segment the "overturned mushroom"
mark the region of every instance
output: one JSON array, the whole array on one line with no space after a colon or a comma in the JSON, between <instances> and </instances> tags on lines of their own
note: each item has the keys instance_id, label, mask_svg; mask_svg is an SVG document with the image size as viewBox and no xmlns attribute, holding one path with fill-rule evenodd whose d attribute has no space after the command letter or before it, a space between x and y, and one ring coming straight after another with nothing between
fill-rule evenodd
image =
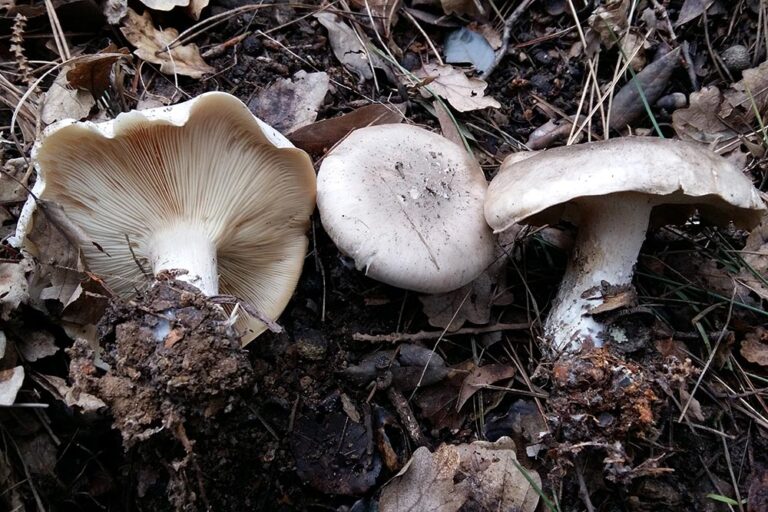
<instances>
[{"instance_id":1,"label":"overturned mushroom","mask_svg":"<svg viewBox=\"0 0 768 512\"><path fill-rule=\"evenodd\" d=\"M609 335L597 314L609 291L631 286L634 267L652 215L665 214L662 218L668 222L686 220L694 207L703 219L721 225L731 220L739 227L750 228L758 223L765 208L753 184L729 161L699 146L684 142L646 137L627 137L606 141L552 149L512 163L505 162L489 187L485 208L486 220L496 232L504 231L516 223L542 224L558 220L564 209L573 207L578 218L579 231L574 250L545 326L545 334L552 339L552 351L578 351L586 341L600 347Z\"/></svg>"},{"instance_id":2,"label":"overturned mushroom","mask_svg":"<svg viewBox=\"0 0 768 512\"><path fill-rule=\"evenodd\" d=\"M222 293L236 297L270 319L275 319L286 306L300 275L308 242L305 233L315 202L315 176L309 156L293 147L283 136L253 116L235 96L213 92L174 106L120 114L115 120L100 124L64 121L49 128L33 153L40 179L34 190L41 199L60 204L68 217L82 230L80 247L89 270L103 277L116 292L128 297L145 282L140 265L148 263L153 274L168 271L210 296ZM246 344L266 329L260 320L242 315L238 325ZM34 202L30 202L23 217L29 217Z\"/></svg>"},{"instance_id":3,"label":"overturned mushroom","mask_svg":"<svg viewBox=\"0 0 768 512\"><path fill-rule=\"evenodd\" d=\"M324 228L341 251L354 259L359 269L364 269L368 276L391 285L426 293L439 293L454 290L473 280L490 264L494 256L493 236L483 217L482 207L487 186L483 172L470 154L454 143L422 128L399 124L373 126L354 131L325 157L318 175L318 206Z\"/></svg>"}]
</instances>

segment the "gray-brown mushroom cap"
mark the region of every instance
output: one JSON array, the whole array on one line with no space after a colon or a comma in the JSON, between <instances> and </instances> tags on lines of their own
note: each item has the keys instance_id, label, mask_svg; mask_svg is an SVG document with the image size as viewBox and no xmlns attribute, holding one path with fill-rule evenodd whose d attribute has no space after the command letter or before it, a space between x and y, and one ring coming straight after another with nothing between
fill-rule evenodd
<instances>
[{"instance_id":1,"label":"gray-brown mushroom cap","mask_svg":"<svg viewBox=\"0 0 768 512\"><path fill-rule=\"evenodd\" d=\"M354 131L325 157L318 175L318 206L324 228L341 251L354 259L358 268L364 270L368 276L394 286L426 293L439 293L453 290L473 281L494 259L494 238L483 217L483 205L487 184L484 174L475 160L465 149L434 133L414 126L395 124L369 127Z\"/></svg>"},{"instance_id":2,"label":"gray-brown mushroom cap","mask_svg":"<svg viewBox=\"0 0 768 512\"><path fill-rule=\"evenodd\" d=\"M578 217L578 233L573 251L544 327L545 335L551 340L550 353L577 352L585 345L600 346L608 340L620 343L633 336L612 323L610 316L603 314L606 300L614 290L631 289L635 265L652 216L665 209L683 222L694 206L705 220L722 224L732 220L738 227L749 228L758 223L765 209L758 192L740 170L727 160L701 147L685 142L652 138L630 137L554 149L538 153L526 159L514 157L506 162L489 187L485 207L486 220L498 233L517 223L539 224L556 221L566 206Z\"/></svg>"},{"instance_id":3,"label":"gray-brown mushroom cap","mask_svg":"<svg viewBox=\"0 0 768 512\"><path fill-rule=\"evenodd\" d=\"M738 227L751 228L759 222L764 206L752 183L731 162L698 145L682 141L649 137L624 137L596 143L575 145L551 149L510 165L503 163L497 176L492 180L487 193L485 207L486 220L496 232L503 231L515 223L543 224L557 220L566 204L584 197L608 196L613 193L634 192L655 196L657 205L683 204L696 207L707 220L720 224L732 220Z\"/></svg>"}]
</instances>

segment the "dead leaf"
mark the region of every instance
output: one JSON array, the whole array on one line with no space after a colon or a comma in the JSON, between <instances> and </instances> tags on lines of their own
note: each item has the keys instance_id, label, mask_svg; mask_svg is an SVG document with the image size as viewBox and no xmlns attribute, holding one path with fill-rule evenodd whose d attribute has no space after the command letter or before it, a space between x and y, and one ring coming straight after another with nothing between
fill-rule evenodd
<instances>
[{"instance_id":1,"label":"dead leaf","mask_svg":"<svg viewBox=\"0 0 768 512\"><path fill-rule=\"evenodd\" d=\"M449 140L460 146L463 146L463 140L457 127L453 117L443 102L435 100L432 104L441 129L442 135Z\"/></svg>"},{"instance_id":2,"label":"dead leaf","mask_svg":"<svg viewBox=\"0 0 768 512\"><path fill-rule=\"evenodd\" d=\"M16 331L15 333L19 340L17 347L26 361L31 362L56 354L60 348L55 343L55 338L50 332L39 330L34 330L23 328Z\"/></svg>"},{"instance_id":3,"label":"dead leaf","mask_svg":"<svg viewBox=\"0 0 768 512\"><path fill-rule=\"evenodd\" d=\"M109 25L117 25L126 16L128 7L127 6L127 0L106 0L103 4L102 11Z\"/></svg>"},{"instance_id":4,"label":"dead leaf","mask_svg":"<svg viewBox=\"0 0 768 512\"><path fill-rule=\"evenodd\" d=\"M287 133L313 123L317 116L317 111L322 105L329 90L330 82L329 76L325 72L307 73L302 70L296 73L292 79L279 79L259 93L248 105L254 114L282 133Z\"/></svg>"},{"instance_id":5,"label":"dead leaf","mask_svg":"<svg viewBox=\"0 0 768 512\"><path fill-rule=\"evenodd\" d=\"M740 353L747 361L764 367L768 367L768 330L758 326L753 332L746 334L745 338L741 343Z\"/></svg>"},{"instance_id":6,"label":"dead leaf","mask_svg":"<svg viewBox=\"0 0 768 512\"><path fill-rule=\"evenodd\" d=\"M33 380L39 384L55 397L62 401L69 407L76 407L80 409L84 412L95 412L107 407L105 403L100 399L93 395L82 391L76 391L66 383L65 379L55 376L42 374L34 372L31 376Z\"/></svg>"},{"instance_id":7,"label":"dead leaf","mask_svg":"<svg viewBox=\"0 0 768 512\"><path fill-rule=\"evenodd\" d=\"M685 0L679 12L678 18L673 26L678 27L695 19L702 15L714 2L714 0Z\"/></svg>"},{"instance_id":8,"label":"dead leaf","mask_svg":"<svg viewBox=\"0 0 768 512\"><path fill-rule=\"evenodd\" d=\"M403 118L403 112L395 105L374 104L364 106L338 117L319 121L290 133L288 137L294 145L314 155L319 155L331 148L353 130L364 127L382 124L400 123Z\"/></svg>"},{"instance_id":9,"label":"dead leaf","mask_svg":"<svg viewBox=\"0 0 768 512\"><path fill-rule=\"evenodd\" d=\"M479 3L474 0L439 0L445 14L465 15L474 18L483 13L479 8Z\"/></svg>"},{"instance_id":10,"label":"dead leaf","mask_svg":"<svg viewBox=\"0 0 768 512\"><path fill-rule=\"evenodd\" d=\"M743 133L750 132L755 121L755 111L764 112L768 109L768 61L765 61L756 68L748 69L743 71L741 80L733 84L732 87L722 92L715 86L705 87L689 96L689 108L676 110L673 114L673 127L680 138L708 144L714 141L725 142L739 136L735 130L743 129Z\"/></svg>"},{"instance_id":11,"label":"dead leaf","mask_svg":"<svg viewBox=\"0 0 768 512\"><path fill-rule=\"evenodd\" d=\"M652 106L666 89L670 78L673 72L679 65L680 49L676 48L647 66L622 87L614 97L610 112L610 127L618 129L624 129L640 116L646 112L644 99Z\"/></svg>"},{"instance_id":12,"label":"dead leaf","mask_svg":"<svg viewBox=\"0 0 768 512\"><path fill-rule=\"evenodd\" d=\"M679 137L684 140L689 140L708 144L716 140L731 139L737 134L719 119L718 114L722 100L721 91L715 86L707 86L696 92L691 93L689 100L689 107L675 110L672 116L674 129Z\"/></svg>"},{"instance_id":13,"label":"dead leaf","mask_svg":"<svg viewBox=\"0 0 768 512\"><path fill-rule=\"evenodd\" d=\"M46 93L43 102L41 117L42 121L47 125L63 119L71 119L80 120L86 118L97 102L89 92L77 89L71 88L67 79L67 75L73 66L63 66L59 74Z\"/></svg>"},{"instance_id":14,"label":"dead leaf","mask_svg":"<svg viewBox=\"0 0 768 512\"><path fill-rule=\"evenodd\" d=\"M629 7L629 0L607 0L604 4L598 7L589 18L588 22L590 29L599 35L600 40L604 47L609 49L613 47L620 39L627 27L627 18Z\"/></svg>"},{"instance_id":15,"label":"dead leaf","mask_svg":"<svg viewBox=\"0 0 768 512\"><path fill-rule=\"evenodd\" d=\"M14 404L17 394L23 383L24 379L24 370L22 366L16 366L15 368L4 370L0 370L0 406L10 406Z\"/></svg>"},{"instance_id":16,"label":"dead leaf","mask_svg":"<svg viewBox=\"0 0 768 512\"><path fill-rule=\"evenodd\" d=\"M688 405L685 416L690 420L701 422L704 422L706 419L702 411L701 403L694 397L692 397L690 393L682 387L678 388L680 402L684 407L686 403Z\"/></svg>"},{"instance_id":17,"label":"dead leaf","mask_svg":"<svg viewBox=\"0 0 768 512\"><path fill-rule=\"evenodd\" d=\"M373 67L380 67L378 58L370 53L364 45L364 40L347 24L339 19L337 15L327 12L319 12L313 15L328 31L331 47L336 58L348 69L357 75L361 81L373 79Z\"/></svg>"},{"instance_id":18,"label":"dead leaf","mask_svg":"<svg viewBox=\"0 0 768 512\"><path fill-rule=\"evenodd\" d=\"M415 451L411 459L400 472L383 490L379 504L381 512L424 512L428 511L453 512L460 510L517 510L523 512L534 512L540 498L529 481L540 487L540 477L534 470L527 470L524 475L516 458L514 442L506 437L502 437L495 443L480 441L456 446L443 445L433 454L424 446Z\"/></svg>"},{"instance_id":19,"label":"dead leaf","mask_svg":"<svg viewBox=\"0 0 768 512\"><path fill-rule=\"evenodd\" d=\"M457 290L440 294L420 295L419 299L422 304L424 313L428 318L430 325L441 328L448 328L449 332L458 330L468 321L477 325L483 325L489 323L493 282L490 276L485 272L472 282Z\"/></svg>"},{"instance_id":20,"label":"dead leaf","mask_svg":"<svg viewBox=\"0 0 768 512\"><path fill-rule=\"evenodd\" d=\"M26 302L29 297L28 288L27 273L32 269L32 262L27 259L17 262L0 263L0 317L4 320L8 320L11 313L17 309L22 302Z\"/></svg>"},{"instance_id":21,"label":"dead leaf","mask_svg":"<svg viewBox=\"0 0 768 512\"><path fill-rule=\"evenodd\" d=\"M134 54L146 61L160 66L160 71L167 74L177 74L195 78L199 78L205 74L215 73L215 69L204 62L197 46L192 43L178 46L167 52L168 45L178 36L178 30L170 28L160 31L153 25L150 13L146 10L142 16L129 8L128 13L120 30L129 42L136 47Z\"/></svg>"},{"instance_id":22,"label":"dead leaf","mask_svg":"<svg viewBox=\"0 0 768 512\"><path fill-rule=\"evenodd\" d=\"M361 12L366 15L368 14L368 8L370 8L370 14L378 28L382 30L384 38L388 39L390 35L390 30L395 21L396 15L402 5L402 0L352 0L352 4L361 9Z\"/></svg>"},{"instance_id":23,"label":"dead leaf","mask_svg":"<svg viewBox=\"0 0 768 512\"><path fill-rule=\"evenodd\" d=\"M79 258L79 247L82 240L82 234L64 214L61 208L54 204L38 202L38 208L33 217L30 230L27 234L24 243L25 249L39 261L30 282L35 281L35 288L40 290L36 296L30 291L30 301L56 300L65 308L79 296L82 264ZM40 211L40 204L45 204L44 211ZM37 306L45 312L47 308Z\"/></svg>"},{"instance_id":24,"label":"dead leaf","mask_svg":"<svg viewBox=\"0 0 768 512\"><path fill-rule=\"evenodd\" d=\"M460 70L449 65L425 64L421 69L415 72L416 76L427 81L423 87L427 88L433 93L448 101L450 105L460 112L464 112L487 108L501 108L499 102L492 98L484 95L484 91L487 87L487 82L477 78L469 78ZM432 97L431 92L422 89L422 95L426 98Z\"/></svg>"},{"instance_id":25,"label":"dead leaf","mask_svg":"<svg viewBox=\"0 0 768 512\"><path fill-rule=\"evenodd\" d=\"M77 63L66 73L66 77L71 87L81 90L88 91L94 99L100 98L110 85L110 76L113 64L119 59L130 55L129 49L125 48L118 49L113 43L99 53L82 57L78 59Z\"/></svg>"},{"instance_id":26,"label":"dead leaf","mask_svg":"<svg viewBox=\"0 0 768 512\"><path fill-rule=\"evenodd\" d=\"M504 364L491 364L480 367L476 367L463 381L457 404L457 410L460 410L469 399L478 391L490 385L502 380L507 380L512 378L516 372L515 368Z\"/></svg>"}]
</instances>

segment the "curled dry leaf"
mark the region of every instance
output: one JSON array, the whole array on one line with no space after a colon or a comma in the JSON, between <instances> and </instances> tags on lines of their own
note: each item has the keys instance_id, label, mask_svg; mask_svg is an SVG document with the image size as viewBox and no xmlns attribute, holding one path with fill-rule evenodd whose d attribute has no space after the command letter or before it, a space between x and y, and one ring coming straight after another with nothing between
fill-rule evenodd
<instances>
[{"instance_id":1,"label":"curled dry leaf","mask_svg":"<svg viewBox=\"0 0 768 512\"><path fill-rule=\"evenodd\" d=\"M588 21L590 29L599 35L601 43L607 48L612 48L621 37L627 27L627 18L630 3L629 0L608 0L593 12Z\"/></svg>"},{"instance_id":2,"label":"curled dry leaf","mask_svg":"<svg viewBox=\"0 0 768 512\"><path fill-rule=\"evenodd\" d=\"M373 104L364 106L338 117L319 121L292 132L288 136L291 142L298 147L314 155L319 155L331 148L353 130L373 125L398 123L402 121L405 107L396 105Z\"/></svg>"},{"instance_id":3,"label":"curled dry leaf","mask_svg":"<svg viewBox=\"0 0 768 512\"><path fill-rule=\"evenodd\" d=\"M516 459L515 446L511 439L502 436L496 443L480 441L456 446L444 444L434 453L423 447L415 451L411 459L394 479L383 490L379 504L381 512L424 512L428 511L453 512L460 510L515 510L523 512L534 512L540 498L530 482L540 488L541 480L535 471L522 468Z\"/></svg>"},{"instance_id":4,"label":"curled dry leaf","mask_svg":"<svg viewBox=\"0 0 768 512\"><path fill-rule=\"evenodd\" d=\"M70 87L67 76L73 68L72 66L63 66L59 74L45 94L42 107L41 120L47 125L63 119L70 119L81 120L88 116L96 101L92 95L87 91Z\"/></svg>"},{"instance_id":5,"label":"curled dry leaf","mask_svg":"<svg viewBox=\"0 0 768 512\"><path fill-rule=\"evenodd\" d=\"M99 53L78 58L78 60L66 74L67 80L70 86L76 89L90 92L91 96L95 99L100 98L110 85L110 76L113 65L117 60L130 55L130 51L126 48L122 48L118 49L113 43Z\"/></svg>"},{"instance_id":6,"label":"curled dry leaf","mask_svg":"<svg viewBox=\"0 0 768 512\"><path fill-rule=\"evenodd\" d=\"M430 90L422 90L422 94L426 99L432 96L429 91L448 101L450 105L460 112L464 112L488 108L501 108L499 102L492 98L485 96L484 92L488 84L483 80L476 78L469 78L460 70L449 65L425 64L421 69L415 72L416 76L424 80L423 86Z\"/></svg>"},{"instance_id":7,"label":"curled dry leaf","mask_svg":"<svg viewBox=\"0 0 768 512\"><path fill-rule=\"evenodd\" d=\"M55 397L62 401L69 407L76 407L85 412L94 412L107 407L106 404L99 398L91 394L75 389L66 383L65 379L56 376L34 373L31 376L33 380L39 384Z\"/></svg>"},{"instance_id":8,"label":"curled dry leaf","mask_svg":"<svg viewBox=\"0 0 768 512\"><path fill-rule=\"evenodd\" d=\"M15 402L17 394L23 383L24 379L24 370L22 366L17 366L11 369L0 370L0 406L10 406Z\"/></svg>"},{"instance_id":9,"label":"curled dry leaf","mask_svg":"<svg viewBox=\"0 0 768 512\"><path fill-rule=\"evenodd\" d=\"M249 108L261 119L282 133L290 132L313 123L317 116L317 111L322 105L330 86L329 76L324 72L307 73L302 70L294 75L292 79L279 79L259 93L249 104Z\"/></svg>"},{"instance_id":10,"label":"curled dry leaf","mask_svg":"<svg viewBox=\"0 0 768 512\"><path fill-rule=\"evenodd\" d=\"M348 24L340 20L337 15L327 12L319 12L313 15L327 29L333 53L342 65L358 76L361 81L373 78L373 67L382 67L380 58L366 49L364 35L359 36Z\"/></svg>"},{"instance_id":11,"label":"curled dry leaf","mask_svg":"<svg viewBox=\"0 0 768 512\"><path fill-rule=\"evenodd\" d=\"M741 80L733 84L731 88L721 92L716 86L705 87L690 95L688 108L676 110L673 114L673 126L679 138L708 144L715 141L725 142L738 136L738 131L749 132L755 123L755 111L765 112L768 107L768 60L757 67L743 71Z\"/></svg>"},{"instance_id":12,"label":"curled dry leaf","mask_svg":"<svg viewBox=\"0 0 768 512\"><path fill-rule=\"evenodd\" d=\"M363 14L368 14L368 9L370 9L370 14L373 19L376 26L382 30L384 38L389 38L391 26L394 24L397 13L402 6L402 0L352 0L352 4L359 8Z\"/></svg>"},{"instance_id":13,"label":"curled dry leaf","mask_svg":"<svg viewBox=\"0 0 768 512\"><path fill-rule=\"evenodd\" d=\"M153 10L164 11L169 11L178 6L185 6L189 5L189 0L140 0L144 5Z\"/></svg>"},{"instance_id":14,"label":"curled dry leaf","mask_svg":"<svg viewBox=\"0 0 768 512\"><path fill-rule=\"evenodd\" d=\"M142 16L129 8L121 30L126 39L137 48L134 52L138 57L146 61L160 66L160 71L167 74L177 74L197 78L209 73L214 73L215 69L204 62L196 45L192 43L178 46L169 51L168 46L178 35L178 31L172 28L158 30L153 24L148 10Z\"/></svg>"},{"instance_id":15,"label":"curled dry leaf","mask_svg":"<svg viewBox=\"0 0 768 512\"><path fill-rule=\"evenodd\" d=\"M673 72L678 67L680 56L680 49L676 48L647 66L620 89L613 99L610 114L610 124L612 128L623 129L646 111L643 96L649 105L653 105L666 89L669 80Z\"/></svg>"},{"instance_id":16,"label":"curled dry leaf","mask_svg":"<svg viewBox=\"0 0 768 512\"><path fill-rule=\"evenodd\" d=\"M457 404L457 410L460 410L464 405L477 391L502 380L506 380L512 378L516 372L515 368L504 364L492 364L481 367L476 367L463 381Z\"/></svg>"},{"instance_id":17,"label":"curled dry leaf","mask_svg":"<svg viewBox=\"0 0 768 512\"><path fill-rule=\"evenodd\" d=\"M747 334L741 344L740 353L747 361L764 367L768 367L768 330L758 326L754 331Z\"/></svg>"},{"instance_id":18,"label":"curled dry leaf","mask_svg":"<svg viewBox=\"0 0 768 512\"><path fill-rule=\"evenodd\" d=\"M12 312L18 308L20 304L28 299L28 283L26 275L32 268L31 260L25 259L19 262L0 263L0 318L7 320Z\"/></svg>"}]
</instances>

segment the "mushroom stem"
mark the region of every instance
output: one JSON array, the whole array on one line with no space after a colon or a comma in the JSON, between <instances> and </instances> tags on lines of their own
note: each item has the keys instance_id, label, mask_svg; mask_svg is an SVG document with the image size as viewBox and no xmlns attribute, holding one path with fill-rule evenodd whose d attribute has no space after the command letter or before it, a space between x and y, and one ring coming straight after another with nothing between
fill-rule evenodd
<instances>
[{"instance_id":1,"label":"mushroom stem","mask_svg":"<svg viewBox=\"0 0 768 512\"><path fill-rule=\"evenodd\" d=\"M180 270L187 271L174 277L197 287L204 295L213 296L218 294L217 254L215 244L203 230L193 225L181 223L157 232L151 237L148 249L149 258L155 275L162 271Z\"/></svg>"},{"instance_id":2,"label":"mushroom stem","mask_svg":"<svg viewBox=\"0 0 768 512\"><path fill-rule=\"evenodd\" d=\"M574 249L551 311L545 323L545 333L551 340L551 350L556 353L564 351L575 353L588 341L595 346L602 346L605 326L597 319L586 313L603 303L602 289L605 283L614 286L631 286L635 264L645 237L653 204L651 199L629 193L606 198L583 200L579 202L581 215Z\"/></svg>"}]
</instances>

